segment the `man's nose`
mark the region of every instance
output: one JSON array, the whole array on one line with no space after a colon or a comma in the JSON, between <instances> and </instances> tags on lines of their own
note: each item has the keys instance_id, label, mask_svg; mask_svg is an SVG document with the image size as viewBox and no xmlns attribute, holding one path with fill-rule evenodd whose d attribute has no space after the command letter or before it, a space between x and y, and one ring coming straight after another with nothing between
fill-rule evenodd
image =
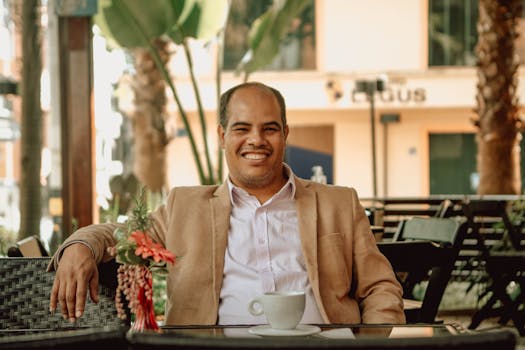
<instances>
[{"instance_id":1,"label":"man's nose","mask_svg":"<svg viewBox=\"0 0 525 350\"><path fill-rule=\"evenodd\" d=\"M248 141L249 144L252 145L260 145L264 143L265 142L264 135L262 132L258 131L252 131L249 136Z\"/></svg>"}]
</instances>

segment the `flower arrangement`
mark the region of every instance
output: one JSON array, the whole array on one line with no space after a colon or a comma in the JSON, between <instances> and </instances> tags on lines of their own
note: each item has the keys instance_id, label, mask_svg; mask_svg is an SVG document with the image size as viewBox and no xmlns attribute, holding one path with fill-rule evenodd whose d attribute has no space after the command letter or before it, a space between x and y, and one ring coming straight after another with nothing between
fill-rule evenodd
<instances>
[{"instance_id":1,"label":"flower arrangement","mask_svg":"<svg viewBox=\"0 0 525 350\"><path fill-rule=\"evenodd\" d=\"M121 264L118 270L118 285L116 293L116 304L119 317L125 320L126 314L122 297L124 296L131 312L135 317L131 330L139 331L147 329L155 330L159 329L155 317L153 298L153 271L160 273L165 272L167 263L175 264L175 256L160 244L155 242L146 233L151 224L144 198L144 190L141 190L140 196L135 199L135 206L127 223L127 229L117 228L114 233L117 242L115 246L110 249L110 253L116 257L116 261Z\"/></svg>"}]
</instances>

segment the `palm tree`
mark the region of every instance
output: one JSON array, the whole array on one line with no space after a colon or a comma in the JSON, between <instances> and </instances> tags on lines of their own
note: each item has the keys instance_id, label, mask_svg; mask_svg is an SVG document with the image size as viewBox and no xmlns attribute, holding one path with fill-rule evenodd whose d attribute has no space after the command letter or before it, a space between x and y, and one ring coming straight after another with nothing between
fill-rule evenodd
<instances>
[{"instance_id":1,"label":"palm tree","mask_svg":"<svg viewBox=\"0 0 525 350\"><path fill-rule=\"evenodd\" d=\"M170 141L165 126L167 101L166 94L166 84L149 50L142 48L137 48L132 51L134 62L135 72L132 82L132 87L134 94L134 109L130 115L132 121L134 138L134 160L133 171L140 183L153 192L161 193L165 189L166 179L166 147ZM166 65L170 57L169 44L166 40L159 38L152 43L158 52L163 64Z\"/></svg>"},{"instance_id":2,"label":"palm tree","mask_svg":"<svg viewBox=\"0 0 525 350\"><path fill-rule=\"evenodd\" d=\"M521 0L479 0L478 43L476 49L478 59L477 110L478 119L474 122L478 128L477 139L478 148L477 165L480 178L478 194L521 194L520 155L520 123L518 115L518 101L517 92L519 59L515 50L515 41L519 34L517 26L521 13Z\"/></svg>"}]
</instances>

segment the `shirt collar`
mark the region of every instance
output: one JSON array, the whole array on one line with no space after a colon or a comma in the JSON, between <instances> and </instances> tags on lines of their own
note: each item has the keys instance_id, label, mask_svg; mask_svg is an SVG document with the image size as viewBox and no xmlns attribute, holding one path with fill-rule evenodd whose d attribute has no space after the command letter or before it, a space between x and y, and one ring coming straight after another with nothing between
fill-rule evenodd
<instances>
[{"instance_id":1,"label":"shirt collar","mask_svg":"<svg viewBox=\"0 0 525 350\"><path fill-rule=\"evenodd\" d=\"M277 193L273 195L271 199L267 203L272 201L273 198L279 197L283 198L294 199L296 190L295 176L291 168L287 163L283 163L283 169L285 174L288 178L287 182L283 186ZM236 198L241 195L249 196L249 194L243 189L233 184L229 176L227 181L230 197L232 204L236 204Z\"/></svg>"}]
</instances>

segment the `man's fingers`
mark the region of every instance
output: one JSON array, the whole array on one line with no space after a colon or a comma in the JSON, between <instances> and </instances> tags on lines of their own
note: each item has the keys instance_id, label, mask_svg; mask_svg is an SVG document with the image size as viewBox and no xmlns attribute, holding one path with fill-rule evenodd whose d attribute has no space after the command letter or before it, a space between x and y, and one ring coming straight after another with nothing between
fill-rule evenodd
<instances>
[{"instance_id":1,"label":"man's fingers","mask_svg":"<svg viewBox=\"0 0 525 350\"><path fill-rule=\"evenodd\" d=\"M56 273L50 300L50 310L55 310L58 302L60 305L61 312L65 319L75 322L77 318L81 317L85 310L85 305L89 287L89 293L94 296L93 300L98 300L97 292L93 292L94 288L98 288L98 273L97 267L91 251L87 246L81 243L74 243L63 250ZM90 282L94 279L97 279L97 283Z\"/></svg>"},{"instance_id":2,"label":"man's fingers","mask_svg":"<svg viewBox=\"0 0 525 350\"><path fill-rule=\"evenodd\" d=\"M90 296L91 300L95 303L99 303L98 286L99 277L98 279L98 273L95 273L93 277L90 279L89 284L89 288Z\"/></svg>"},{"instance_id":3,"label":"man's fingers","mask_svg":"<svg viewBox=\"0 0 525 350\"><path fill-rule=\"evenodd\" d=\"M77 295L77 286L76 282L68 284L68 285L66 289L66 296L67 312L67 316L71 322L75 322L75 311Z\"/></svg>"},{"instance_id":4,"label":"man's fingers","mask_svg":"<svg viewBox=\"0 0 525 350\"><path fill-rule=\"evenodd\" d=\"M58 302L60 306L61 312L62 315L64 319L67 319L68 317L68 312L66 299L66 295L65 286L61 286L63 287L59 290L58 297Z\"/></svg>"},{"instance_id":5,"label":"man's fingers","mask_svg":"<svg viewBox=\"0 0 525 350\"><path fill-rule=\"evenodd\" d=\"M51 292L49 308L49 311L52 313L56 312L55 311L57 306L58 296L59 284L59 280L55 278Z\"/></svg>"},{"instance_id":6,"label":"man's fingers","mask_svg":"<svg viewBox=\"0 0 525 350\"><path fill-rule=\"evenodd\" d=\"M79 280L77 285L75 298L74 317L77 318L81 317L84 311L86 300L87 291L86 284L83 280Z\"/></svg>"}]
</instances>

